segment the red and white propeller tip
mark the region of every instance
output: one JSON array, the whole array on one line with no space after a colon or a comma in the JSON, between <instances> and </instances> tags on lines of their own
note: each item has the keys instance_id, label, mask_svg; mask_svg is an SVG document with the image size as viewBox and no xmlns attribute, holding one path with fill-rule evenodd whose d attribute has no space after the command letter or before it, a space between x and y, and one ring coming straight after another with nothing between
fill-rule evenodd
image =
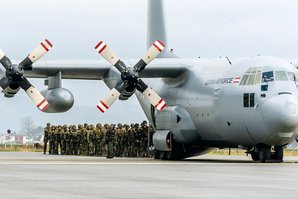
<instances>
[{"instance_id":1,"label":"red and white propeller tip","mask_svg":"<svg viewBox=\"0 0 298 199\"><path fill-rule=\"evenodd\" d=\"M41 111L45 111L49 105L49 103L47 101L42 95L35 87L31 86L30 88L26 90L26 92L27 94L34 103Z\"/></svg>"},{"instance_id":2,"label":"red and white propeller tip","mask_svg":"<svg viewBox=\"0 0 298 199\"><path fill-rule=\"evenodd\" d=\"M119 57L102 41L100 41L96 46L95 48L99 54L101 54L110 64L114 65L119 61Z\"/></svg>"},{"instance_id":3,"label":"red and white propeller tip","mask_svg":"<svg viewBox=\"0 0 298 199\"><path fill-rule=\"evenodd\" d=\"M166 103L165 103L164 99L161 98L155 91L148 87L143 93L144 97L158 110L161 111L166 107Z\"/></svg>"},{"instance_id":4,"label":"red and white propeller tip","mask_svg":"<svg viewBox=\"0 0 298 199\"><path fill-rule=\"evenodd\" d=\"M104 98L104 99L100 101L97 105L97 108L103 113L107 111L115 101L119 98L120 94L114 87Z\"/></svg>"},{"instance_id":5,"label":"red and white propeller tip","mask_svg":"<svg viewBox=\"0 0 298 199\"><path fill-rule=\"evenodd\" d=\"M28 57L32 62L33 63L37 61L39 59L50 50L53 46L51 42L47 39L44 40L46 41L41 42L29 55Z\"/></svg>"}]
</instances>

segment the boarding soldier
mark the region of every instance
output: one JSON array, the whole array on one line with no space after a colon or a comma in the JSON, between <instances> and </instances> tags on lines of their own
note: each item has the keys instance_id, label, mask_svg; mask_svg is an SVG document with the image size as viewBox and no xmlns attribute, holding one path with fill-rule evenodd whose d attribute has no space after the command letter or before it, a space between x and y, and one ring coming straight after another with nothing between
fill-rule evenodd
<instances>
[{"instance_id":1,"label":"boarding soldier","mask_svg":"<svg viewBox=\"0 0 298 199\"><path fill-rule=\"evenodd\" d=\"M47 125L45 129L44 130L44 141L43 139L44 143L44 154L46 154L47 150L47 145L49 141L49 135L51 128L51 124L49 123L47 123Z\"/></svg>"}]
</instances>

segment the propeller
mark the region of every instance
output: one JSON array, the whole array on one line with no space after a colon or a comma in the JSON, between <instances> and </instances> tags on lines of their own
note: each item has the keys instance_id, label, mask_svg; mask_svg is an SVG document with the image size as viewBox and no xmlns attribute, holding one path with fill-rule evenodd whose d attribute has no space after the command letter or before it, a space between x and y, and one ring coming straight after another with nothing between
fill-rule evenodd
<instances>
[{"instance_id":1,"label":"propeller","mask_svg":"<svg viewBox=\"0 0 298 199\"><path fill-rule=\"evenodd\" d=\"M103 113L108 110L111 105L117 100L122 92L128 88L131 90L135 90L136 89L141 92L144 96L157 110L161 111L165 108L166 104L164 100L154 91L145 84L142 79L139 78L139 73L141 73L150 62L154 59L164 50L165 46L161 41L157 40L152 45L134 67L126 67L125 63L122 61L120 59L102 40L97 44L95 48L99 54L101 54L104 58L104 59L117 68L117 69L121 74L121 79L116 85L97 105L97 108Z\"/></svg>"},{"instance_id":2,"label":"propeller","mask_svg":"<svg viewBox=\"0 0 298 199\"><path fill-rule=\"evenodd\" d=\"M38 60L46 53L52 48L52 44L46 38L45 41L41 42L23 61L18 64L12 64L11 60L6 56L4 52L0 49L0 62L6 70L6 76L0 80L0 90L1 92L10 86L14 86L21 87L26 92L29 97L38 108L43 111L47 108L49 104L45 98L41 94L24 76L24 70L29 70L32 68L32 64Z\"/></svg>"}]
</instances>

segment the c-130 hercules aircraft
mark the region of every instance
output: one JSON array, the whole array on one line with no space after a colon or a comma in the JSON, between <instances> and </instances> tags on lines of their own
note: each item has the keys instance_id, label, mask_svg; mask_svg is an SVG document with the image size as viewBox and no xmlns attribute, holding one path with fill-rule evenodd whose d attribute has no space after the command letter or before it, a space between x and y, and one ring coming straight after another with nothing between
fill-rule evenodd
<instances>
[{"instance_id":1,"label":"c-130 hercules aircraft","mask_svg":"<svg viewBox=\"0 0 298 199\"><path fill-rule=\"evenodd\" d=\"M135 94L148 119L154 126L156 131L153 137L153 146L155 157L163 160L177 160L206 153L213 148L237 148L246 149L254 161L268 162L273 161L283 161L283 147L296 138L298 123L298 93L297 86L298 71L293 65L282 59L260 56L253 58L234 59L232 65L229 60L221 59L183 59L169 50L166 35L162 0L148 0L148 50L141 60L120 60L110 47L102 41L94 48L106 59L102 61L38 60L53 47L47 39L34 50L19 64L12 64L4 52L0 50L0 63L5 67L5 72L1 71L0 89L6 97L13 97L22 87L40 110L51 113L65 112L72 107L74 100L70 91L62 87L61 83L62 79L78 79L103 80L111 90L96 106L102 112L106 112L116 99L125 100ZM30 84L26 78L47 78L46 83L48 87L40 93ZM149 86L139 78L145 78Z\"/></svg>"}]
</instances>

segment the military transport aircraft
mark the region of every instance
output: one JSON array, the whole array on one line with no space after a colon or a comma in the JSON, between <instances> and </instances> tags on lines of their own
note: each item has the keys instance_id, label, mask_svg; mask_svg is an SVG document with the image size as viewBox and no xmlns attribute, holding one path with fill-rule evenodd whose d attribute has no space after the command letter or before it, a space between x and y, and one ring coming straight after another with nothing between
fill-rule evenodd
<instances>
[{"instance_id":1,"label":"military transport aircraft","mask_svg":"<svg viewBox=\"0 0 298 199\"><path fill-rule=\"evenodd\" d=\"M103 80L111 90L97 105L98 110L105 113L116 99L126 100L135 94L148 119L154 126L156 130L153 139L155 158L166 160L176 160L206 153L213 148L239 148L247 150L254 161L269 162L273 160L282 161L283 157L283 147L293 140L297 134L298 120L298 93L297 86L298 70L291 64L283 59L259 56L252 58L245 58L232 60L232 64L229 59L184 59L169 51L166 34L162 0L148 0L148 50L140 60L119 59L107 44L102 41L97 44L95 50L106 60L98 61L55 60L47 61L38 59L51 49L52 45L48 40L44 41L19 64L13 64L3 51L0 51L0 61L6 70L1 72L0 88L6 97L13 97L22 87L39 109L45 112L65 112L72 107L74 100L70 91L62 87L60 79L78 79ZM47 78L47 89L40 93L28 82L27 78ZM146 79L147 85L141 78Z\"/></svg>"}]
</instances>

